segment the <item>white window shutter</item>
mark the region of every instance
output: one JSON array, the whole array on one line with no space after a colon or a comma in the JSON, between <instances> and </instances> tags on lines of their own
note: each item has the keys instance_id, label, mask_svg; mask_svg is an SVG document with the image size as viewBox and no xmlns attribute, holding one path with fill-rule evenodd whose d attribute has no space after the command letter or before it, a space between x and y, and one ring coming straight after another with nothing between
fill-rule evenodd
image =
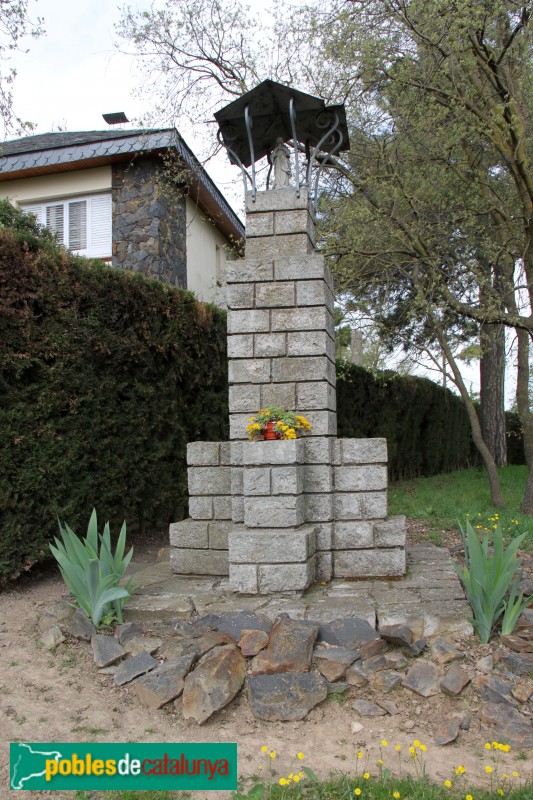
<instances>
[{"instance_id":1,"label":"white window shutter","mask_svg":"<svg viewBox=\"0 0 533 800\"><path fill-rule=\"evenodd\" d=\"M112 250L112 230L111 207L111 195L103 195L90 199L90 231L88 249L88 254L93 257L110 257Z\"/></svg>"},{"instance_id":2,"label":"white window shutter","mask_svg":"<svg viewBox=\"0 0 533 800\"><path fill-rule=\"evenodd\" d=\"M68 245L70 250L75 251L87 250L87 200L82 201L74 201L68 203L69 218L68 225Z\"/></svg>"},{"instance_id":3,"label":"white window shutter","mask_svg":"<svg viewBox=\"0 0 533 800\"><path fill-rule=\"evenodd\" d=\"M25 213L32 214L41 225L45 225L45 220L44 205L40 204L22 204L19 209Z\"/></svg>"},{"instance_id":4,"label":"white window shutter","mask_svg":"<svg viewBox=\"0 0 533 800\"><path fill-rule=\"evenodd\" d=\"M46 215L45 224L48 229L57 234L58 240L60 243L64 243L65 239L64 232L64 219L65 215L64 210L64 203L59 203L61 204L46 205Z\"/></svg>"}]
</instances>

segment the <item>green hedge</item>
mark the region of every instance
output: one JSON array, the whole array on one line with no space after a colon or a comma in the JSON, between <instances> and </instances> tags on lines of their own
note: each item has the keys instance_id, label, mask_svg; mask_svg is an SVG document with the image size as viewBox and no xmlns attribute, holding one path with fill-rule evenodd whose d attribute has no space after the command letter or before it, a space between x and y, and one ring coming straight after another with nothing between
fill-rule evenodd
<instances>
[{"instance_id":1,"label":"green hedge","mask_svg":"<svg viewBox=\"0 0 533 800\"><path fill-rule=\"evenodd\" d=\"M56 516L66 520L74 529L83 532L94 505L101 519L138 524L164 525L180 516L186 508L186 442L193 439L218 440L228 437L225 314L218 309L199 303L192 294L102 264L68 256L50 243L36 241L34 235L0 229L0 577L11 577L47 554L47 543L56 531Z\"/></svg>"},{"instance_id":2,"label":"green hedge","mask_svg":"<svg viewBox=\"0 0 533 800\"><path fill-rule=\"evenodd\" d=\"M350 438L383 437L388 440L389 475L394 480L425 476L467 467L477 460L472 448L469 423L463 403L459 397L429 380L414 376L404 376L391 372L372 373L356 365L337 362L337 377L338 436Z\"/></svg>"}]
</instances>

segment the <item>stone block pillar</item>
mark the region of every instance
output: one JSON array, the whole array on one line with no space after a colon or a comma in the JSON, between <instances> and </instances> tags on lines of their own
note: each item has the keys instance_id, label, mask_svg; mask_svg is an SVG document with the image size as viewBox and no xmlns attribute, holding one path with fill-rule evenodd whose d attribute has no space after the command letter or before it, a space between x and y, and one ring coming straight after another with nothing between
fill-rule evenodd
<instances>
[{"instance_id":1,"label":"stone block pillar","mask_svg":"<svg viewBox=\"0 0 533 800\"><path fill-rule=\"evenodd\" d=\"M332 277L321 256L314 251L314 217L304 188L299 199L291 188L258 193L255 203L249 192L246 197L247 223L246 259L228 264L227 278L230 439L244 439L248 417L267 405L296 409L313 422L312 436L334 436L336 432L335 358Z\"/></svg>"},{"instance_id":2,"label":"stone block pillar","mask_svg":"<svg viewBox=\"0 0 533 800\"><path fill-rule=\"evenodd\" d=\"M229 534L229 575L231 587L237 591L249 593L267 593L289 589L302 590L308 587L315 577L316 526L305 524L304 477L305 449L303 440L246 442L242 446L244 515L244 525L233 527Z\"/></svg>"},{"instance_id":3,"label":"stone block pillar","mask_svg":"<svg viewBox=\"0 0 533 800\"><path fill-rule=\"evenodd\" d=\"M316 579L398 576L405 573L405 518L387 518L387 447L385 439L337 440L332 279L322 257L315 251L314 217L304 188L298 198L294 189L289 187L246 196L247 220L246 259L227 264L230 443L193 443L188 447L190 518L171 526L172 569L183 574L229 574L230 587L237 592L253 594L304 590ZM314 428L300 440L247 442L246 427L249 417L270 404L305 414Z\"/></svg>"}]
</instances>

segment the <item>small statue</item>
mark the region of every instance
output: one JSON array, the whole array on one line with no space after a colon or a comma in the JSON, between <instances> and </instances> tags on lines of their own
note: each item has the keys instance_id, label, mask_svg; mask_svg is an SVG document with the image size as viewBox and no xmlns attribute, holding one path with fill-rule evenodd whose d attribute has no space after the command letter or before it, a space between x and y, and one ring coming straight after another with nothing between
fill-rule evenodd
<instances>
[{"instance_id":1,"label":"small statue","mask_svg":"<svg viewBox=\"0 0 533 800\"><path fill-rule=\"evenodd\" d=\"M287 187L291 176L290 157L290 153L289 149L284 143L282 137L278 137L276 141L276 145L271 154L271 160L274 170L274 178L272 188L277 189Z\"/></svg>"}]
</instances>

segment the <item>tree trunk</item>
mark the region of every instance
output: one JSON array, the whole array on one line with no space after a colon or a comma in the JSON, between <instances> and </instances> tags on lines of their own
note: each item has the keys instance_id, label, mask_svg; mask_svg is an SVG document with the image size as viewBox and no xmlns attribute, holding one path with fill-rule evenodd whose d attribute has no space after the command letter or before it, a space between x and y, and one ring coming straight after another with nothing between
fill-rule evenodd
<instances>
[{"instance_id":1,"label":"tree trunk","mask_svg":"<svg viewBox=\"0 0 533 800\"><path fill-rule=\"evenodd\" d=\"M482 458L488 476L491 499L494 506L498 508L504 508L504 501L495 462L483 438L480 424L476 409L464 383L461 373L444 334L439 328L437 334L441 348L444 353L453 373L455 383L465 404L471 427L472 438Z\"/></svg>"},{"instance_id":2,"label":"tree trunk","mask_svg":"<svg viewBox=\"0 0 533 800\"><path fill-rule=\"evenodd\" d=\"M522 424L525 456L528 470L528 478L520 509L526 514L533 515L533 414L530 409L529 404L529 352L530 340L528 331L517 329L517 389L516 393L518 413Z\"/></svg>"},{"instance_id":3,"label":"tree trunk","mask_svg":"<svg viewBox=\"0 0 533 800\"><path fill-rule=\"evenodd\" d=\"M483 440L488 448L496 465L503 466L507 464L507 451L504 386L505 372L505 331L503 326L497 325L483 324L481 328L480 342L481 346L480 375L480 421Z\"/></svg>"}]
</instances>

